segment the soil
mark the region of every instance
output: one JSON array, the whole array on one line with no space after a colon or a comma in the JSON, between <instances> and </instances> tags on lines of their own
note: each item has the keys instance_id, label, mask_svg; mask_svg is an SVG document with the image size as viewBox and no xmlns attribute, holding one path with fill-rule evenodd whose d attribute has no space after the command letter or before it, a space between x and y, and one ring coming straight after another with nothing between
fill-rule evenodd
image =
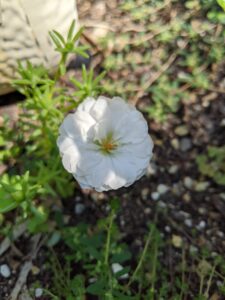
<instances>
[{"instance_id":1,"label":"soil","mask_svg":"<svg viewBox=\"0 0 225 300\"><path fill-rule=\"evenodd\" d=\"M108 200L114 197L119 198L122 208L116 220L124 236L124 240L129 244L135 256L143 246L143 238L147 231L147 224L154 220L161 233L163 240L168 247L164 249L159 261L170 270L172 282L176 272L176 261L182 257L182 247L174 243L174 237L180 238L188 254L192 247L196 252L196 259L189 255L187 259L190 268L196 268L198 262L197 257L201 256L202 249L207 248L212 255L224 255L225 247L225 188L216 184L213 180L200 174L196 162L197 155L204 153L209 145L218 146L224 146L225 94L213 92L200 94L189 101L183 101L177 113L170 116L167 122L160 124L145 116L149 126L149 131L154 141L154 155L146 176L141 179L130 187L121 189L115 192L103 193L76 191L76 195L70 199L63 199L63 214L69 218L69 224L73 225L83 221L94 223L100 218L107 215ZM115 1L110 2L105 9L104 1L78 1L81 22L89 21L87 31L87 36L91 36L97 29L91 26L97 22L104 27L101 22L105 22L109 25L112 20L113 28L119 34L125 20L119 24L114 22L118 15ZM21 266L26 259L30 251L30 238L24 234L0 259L0 264L8 264L12 272L10 279L0 276L0 299L5 300L14 286ZM34 270L28 278L27 286L39 280L47 287L52 275L43 267L47 254L43 246L33 264L39 271L36 275ZM4 97L4 106L0 107L0 112L11 110L12 119L16 121L17 113L17 105L10 106L6 105L15 96L9 95ZM101 54L95 49L92 54L91 64L97 66L97 70L101 70ZM194 271L188 281L193 283L192 293L197 290L196 281L196 274ZM81 214L75 214L74 209L77 203L83 203L85 208ZM144 95L138 102L137 106L140 110L145 106L147 99ZM183 126L187 129L185 135L176 135L178 126ZM218 286L215 280L212 290L212 294L217 294ZM64 246L55 248L58 255L62 256ZM167 191L161 194L157 192L160 188L163 184ZM80 70L75 70L75 74L79 75ZM41 300L50 299L42 296ZM225 298L218 296L217 300ZM221 71L220 77L225 76ZM25 300L30 298L20 298Z\"/></svg>"}]
</instances>

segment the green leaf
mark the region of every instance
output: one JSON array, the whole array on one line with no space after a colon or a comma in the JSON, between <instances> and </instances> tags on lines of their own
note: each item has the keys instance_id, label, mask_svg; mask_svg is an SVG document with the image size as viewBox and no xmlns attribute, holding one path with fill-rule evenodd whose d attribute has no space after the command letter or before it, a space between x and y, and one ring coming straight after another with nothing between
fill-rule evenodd
<instances>
[{"instance_id":1,"label":"green leaf","mask_svg":"<svg viewBox=\"0 0 225 300\"><path fill-rule=\"evenodd\" d=\"M86 291L91 294L94 295L101 296L105 294L106 288L106 283L104 279L100 279L102 280L98 280L94 283L88 286Z\"/></svg>"},{"instance_id":2,"label":"green leaf","mask_svg":"<svg viewBox=\"0 0 225 300\"><path fill-rule=\"evenodd\" d=\"M71 41L73 37L73 33L75 28L75 20L73 20L70 27L68 32L67 39L69 41Z\"/></svg>"},{"instance_id":3,"label":"green leaf","mask_svg":"<svg viewBox=\"0 0 225 300\"><path fill-rule=\"evenodd\" d=\"M73 293L77 300L84 300L85 298L85 284L84 286L85 279L83 275L76 275L70 282L70 287ZM73 297L72 299L74 299Z\"/></svg>"},{"instance_id":4,"label":"green leaf","mask_svg":"<svg viewBox=\"0 0 225 300\"><path fill-rule=\"evenodd\" d=\"M82 27L81 27L78 32L77 32L73 38L73 43L75 43L80 37L82 33L84 28Z\"/></svg>"},{"instance_id":5,"label":"green leaf","mask_svg":"<svg viewBox=\"0 0 225 300\"><path fill-rule=\"evenodd\" d=\"M0 213L5 213L16 208L18 206L18 202L16 201L12 198L4 198L3 199L4 195L2 196L1 192L0 195L1 198L0 203Z\"/></svg>"},{"instance_id":6,"label":"green leaf","mask_svg":"<svg viewBox=\"0 0 225 300\"><path fill-rule=\"evenodd\" d=\"M127 261L131 259L131 253L128 251L122 251L124 252L114 254L112 257L111 261L113 262L111 263L122 263Z\"/></svg>"},{"instance_id":7,"label":"green leaf","mask_svg":"<svg viewBox=\"0 0 225 300\"><path fill-rule=\"evenodd\" d=\"M113 299L116 300L138 300L139 298L140 297L132 296L125 295L118 291L114 291L114 293L113 293L115 298Z\"/></svg>"},{"instance_id":8,"label":"green leaf","mask_svg":"<svg viewBox=\"0 0 225 300\"><path fill-rule=\"evenodd\" d=\"M57 51L59 51L59 48L60 50L62 46L61 45L59 41L56 36L55 36L53 32L49 32L49 34L52 40L56 46L57 47Z\"/></svg>"},{"instance_id":9,"label":"green leaf","mask_svg":"<svg viewBox=\"0 0 225 300\"><path fill-rule=\"evenodd\" d=\"M223 9L225 12L225 0L217 0L217 2Z\"/></svg>"}]
</instances>

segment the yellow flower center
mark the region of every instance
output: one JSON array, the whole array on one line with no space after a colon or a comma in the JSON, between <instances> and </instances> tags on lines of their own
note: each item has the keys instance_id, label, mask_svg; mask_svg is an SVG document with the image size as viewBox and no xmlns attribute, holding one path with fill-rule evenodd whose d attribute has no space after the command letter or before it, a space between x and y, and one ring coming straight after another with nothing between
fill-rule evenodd
<instances>
[{"instance_id":1,"label":"yellow flower center","mask_svg":"<svg viewBox=\"0 0 225 300\"><path fill-rule=\"evenodd\" d=\"M112 133L109 133L105 138L99 141L98 140L94 142L99 148L100 151L104 154L109 154L117 148L118 144L113 140L113 136Z\"/></svg>"}]
</instances>

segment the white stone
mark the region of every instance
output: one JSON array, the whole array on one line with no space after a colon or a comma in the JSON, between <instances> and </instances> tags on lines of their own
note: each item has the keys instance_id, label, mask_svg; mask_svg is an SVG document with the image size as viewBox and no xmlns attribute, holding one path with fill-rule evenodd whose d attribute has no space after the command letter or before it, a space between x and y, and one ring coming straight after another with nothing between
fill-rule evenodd
<instances>
[{"instance_id":1,"label":"white stone","mask_svg":"<svg viewBox=\"0 0 225 300\"><path fill-rule=\"evenodd\" d=\"M182 138L180 141L180 148L182 152L185 152L191 149L192 145L192 143L190 139L188 138Z\"/></svg>"},{"instance_id":2,"label":"white stone","mask_svg":"<svg viewBox=\"0 0 225 300\"><path fill-rule=\"evenodd\" d=\"M112 266L112 270L114 274L115 274L123 270L123 267L118 263L113 263ZM129 277L127 273L125 274L124 274L121 276L119 277L122 279L127 279Z\"/></svg>"},{"instance_id":3,"label":"white stone","mask_svg":"<svg viewBox=\"0 0 225 300\"><path fill-rule=\"evenodd\" d=\"M169 226L165 226L165 231L169 233L171 232L171 227Z\"/></svg>"},{"instance_id":4,"label":"white stone","mask_svg":"<svg viewBox=\"0 0 225 300\"><path fill-rule=\"evenodd\" d=\"M189 227L192 227L193 225L193 223L191 219L185 219L184 224Z\"/></svg>"},{"instance_id":5,"label":"white stone","mask_svg":"<svg viewBox=\"0 0 225 300\"><path fill-rule=\"evenodd\" d=\"M151 193L151 196L152 200L156 201L160 198L160 194L158 192L155 192Z\"/></svg>"},{"instance_id":6,"label":"white stone","mask_svg":"<svg viewBox=\"0 0 225 300\"><path fill-rule=\"evenodd\" d=\"M190 253L197 253L198 252L198 248L195 246L191 245L189 251L190 249Z\"/></svg>"},{"instance_id":7,"label":"white stone","mask_svg":"<svg viewBox=\"0 0 225 300\"><path fill-rule=\"evenodd\" d=\"M164 184L159 184L157 188L158 193L161 195L166 193L169 189L169 187Z\"/></svg>"},{"instance_id":8,"label":"white stone","mask_svg":"<svg viewBox=\"0 0 225 300\"><path fill-rule=\"evenodd\" d=\"M85 209L85 206L83 204L79 203L75 205L75 213L78 215L82 214Z\"/></svg>"},{"instance_id":9,"label":"white stone","mask_svg":"<svg viewBox=\"0 0 225 300\"><path fill-rule=\"evenodd\" d=\"M184 179L184 185L187 189L191 189L193 186L193 181L190 177L186 176Z\"/></svg>"},{"instance_id":10,"label":"white stone","mask_svg":"<svg viewBox=\"0 0 225 300\"><path fill-rule=\"evenodd\" d=\"M167 207L166 203L162 202L164 201L159 201L158 204L159 207L162 208L166 208Z\"/></svg>"},{"instance_id":11,"label":"white stone","mask_svg":"<svg viewBox=\"0 0 225 300\"><path fill-rule=\"evenodd\" d=\"M175 138L171 140L171 144L174 149L177 150L179 149L180 145L179 140Z\"/></svg>"},{"instance_id":12,"label":"white stone","mask_svg":"<svg viewBox=\"0 0 225 300\"><path fill-rule=\"evenodd\" d=\"M156 164L152 163L150 164L149 165L147 169L146 175L148 176L155 175L157 171L157 167Z\"/></svg>"},{"instance_id":13,"label":"white stone","mask_svg":"<svg viewBox=\"0 0 225 300\"><path fill-rule=\"evenodd\" d=\"M0 266L0 274L5 278L9 278L11 274L11 272L9 266L6 264L4 264Z\"/></svg>"},{"instance_id":14,"label":"white stone","mask_svg":"<svg viewBox=\"0 0 225 300\"><path fill-rule=\"evenodd\" d=\"M203 192L204 191L209 187L210 183L206 181L202 182L197 182L195 185L195 191L199 192Z\"/></svg>"},{"instance_id":15,"label":"white stone","mask_svg":"<svg viewBox=\"0 0 225 300\"><path fill-rule=\"evenodd\" d=\"M170 167L168 171L171 175L172 174L178 173L177 172L179 168L177 165L174 165Z\"/></svg>"},{"instance_id":16,"label":"white stone","mask_svg":"<svg viewBox=\"0 0 225 300\"><path fill-rule=\"evenodd\" d=\"M197 226L197 229L201 230L205 228L206 227L206 223L203 219L202 222L201 220Z\"/></svg>"},{"instance_id":17,"label":"white stone","mask_svg":"<svg viewBox=\"0 0 225 300\"><path fill-rule=\"evenodd\" d=\"M38 298L42 296L43 294L43 289L41 288L36 288L35 291L35 297Z\"/></svg>"}]
</instances>

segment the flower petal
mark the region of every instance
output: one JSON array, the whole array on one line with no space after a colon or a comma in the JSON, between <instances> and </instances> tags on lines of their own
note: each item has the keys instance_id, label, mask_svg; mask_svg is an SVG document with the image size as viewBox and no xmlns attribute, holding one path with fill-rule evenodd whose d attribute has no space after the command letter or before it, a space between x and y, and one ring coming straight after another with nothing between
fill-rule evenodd
<instances>
[{"instance_id":1,"label":"flower petal","mask_svg":"<svg viewBox=\"0 0 225 300\"><path fill-rule=\"evenodd\" d=\"M84 139L86 139L88 134L88 132L95 123L95 120L86 112L77 111L73 114L69 114L64 120L61 126L64 131L71 137L75 138L77 137L81 137Z\"/></svg>"},{"instance_id":2,"label":"flower petal","mask_svg":"<svg viewBox=\"0 0 225 300\"><path fill-rule=\"evenodd\" d=\"M61 153L65 152L69 147L75 145L75 144L74 140L69 137L66 135L60 135L57 140L57 145Z\"/></svg>"},{"instance_id":3,"label":"flower petal","mask_svg":"<svg viewBox=\"0 0 225 300\"><path fill-rule=\"evenodd\" d=\"M115 132L115 138L122 141L122 143L130 143L128 142L138 143L143 140L148 131L148 128L147 123L144 118L140 113L136 111L132 111L119 123L117 125L114 132Z\"/></svg>"},{"instance_id":4,"label":"flower petal","mask_svg":"<svg viewBox=\"0 0 225 300\"><path fill-rule=\"evenodd\" d=\"M91 109L96 102L96 100L95 99L91 97L88 97L78 106L77 111L83 111L89 113Z\"/></svg>"},{"instance_id":5,"label":"flower petal","mask_svg":"<svg viewBox=\"0 0 225 300\"><path fill-rule=\"evenodd\" d=\"M104 118L106 113L107 113L109 108L108 107L108 103L110 100L109 98L102 96L100 96L96 101L94 105L92 107L90 111L91 116L96 120L99 122L102 118Z\"/></svg>"}]
</instances>

